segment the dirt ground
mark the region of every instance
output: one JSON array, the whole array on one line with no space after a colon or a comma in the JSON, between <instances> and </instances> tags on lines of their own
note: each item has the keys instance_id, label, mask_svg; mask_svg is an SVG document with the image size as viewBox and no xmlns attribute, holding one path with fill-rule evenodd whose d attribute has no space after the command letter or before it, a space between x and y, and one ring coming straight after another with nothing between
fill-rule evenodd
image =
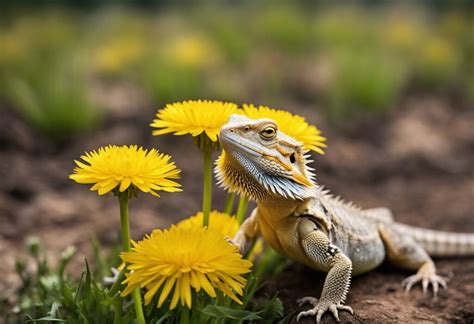
<instances>
[{"instance_id":1,"label":"dirt ground","mask_svg":"<svg viewBox=\"0 0 474 324\"><path fill-rule=\"evenodd\" d=\"M118 237L118 208L113 196L99 197L85 186L76 184L68 179L74 162L84 151L108 144L138 144L149 147L158 147L161 151L171 154L181 170L184 192L177 194L164 193L160 199L142 195L130 204L132 236L137 239L154 228L163 227L193 214L200 209L201 178L201 159L190 138L169 136L152 137L149 125L156 109L143 109L132 105L124 109L111 110L110 116L100 130L74 138L58 146L32 130L8 107L3 110L0 125L0 251L2 258L0 265L0 291L12 294L19 281L14 272L15 258L25 255L23 245L28 236L35 235L40 238L53 262L67 245L76 245L80 250L69 269L82 269L84 257L91 257L90 237L94 235L105 245L113 245ZM309 122L317 124L328 138L327 155L314 157L318 181L333 192L366 208L380 206L390 207L398 221L434 229L474 233L474 109L454 100L418 94L406 96L388 116L365 121L345 131L335 128L325 121L318 107L291 103L281 105L307 117ZM353 279L347 302L355 310L355 317L341 312L341 321L354 323L421 322L445 323L474 322L474 258L436 260L440 274L449 279L449 289L441 292L437 301L422 294L420 288L405 296L400 281L409 274L387 264L370 273ZM298 264L291 264L285 271L264 286L262 293L272 294L278 291L291 322L295 322L299 309L295 299L308 295L319 296L325 276ZM225 193L214 186L213 208L223 208ZM332 318L326 314L323 322L333 322ZM312 323L309 318L302 323Z\"/></svg>"}]
</instances>

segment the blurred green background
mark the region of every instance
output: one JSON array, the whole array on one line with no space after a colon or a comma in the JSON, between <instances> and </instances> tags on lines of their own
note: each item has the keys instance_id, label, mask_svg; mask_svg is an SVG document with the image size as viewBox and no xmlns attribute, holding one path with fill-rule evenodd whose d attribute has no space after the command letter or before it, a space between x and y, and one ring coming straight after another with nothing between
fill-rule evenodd
<instances>
[{"instance_id":1,"label":"blurred green background","mask_svg":"<svg viewBox=\"0 0 474 324\"><path fill-rule=\"evenodd\" d=\"M55 139L62 139L98 126L107 116L111 89L131 89L144 107L158 108L169 102L196 98L205 98L247 102L251 100L272 106L292 100L318 105L335 125L344 127L373 115L377 116L391 110L400 97L413 92L431 92L458 96L469 103L474 103L474 36L473 1L427 1L394 3L382 1L345 2L337 7L326 1L267 1L255 3L250 1L181 2L161 1L68 1L60 2L42 1L18 1L3 5L0 27L0 94L3 104L14 108L33 126Z\"/></svg>"}]
</instances>

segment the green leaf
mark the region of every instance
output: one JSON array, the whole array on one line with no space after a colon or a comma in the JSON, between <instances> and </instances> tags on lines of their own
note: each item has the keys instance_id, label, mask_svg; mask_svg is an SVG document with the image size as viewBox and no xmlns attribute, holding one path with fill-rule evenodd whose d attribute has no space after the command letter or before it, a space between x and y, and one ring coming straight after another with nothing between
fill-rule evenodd
<instances>
[{"instance_id":1,"label":"green leaf","mask_svg":"<svg viewBox=\"0 0 474 324\"><path fill-rule=\"evenodd\" d=\"M169 310L168 312L164 314L161 318L156 321L155 324L159 324L164 323L165 320L169 318L172 314Z\"/></svg>"},{"instance_id":2,"label":"green leaf","mask_svg":"<svg viewBox=\"0 0 474 324\"><path fill-rule=\"evenodd\" d=\"M49 322L66 322L66 320L61 319L50 316L46 316L38 319L33 319L30 321L36 322L40 322L44 321Z\"/></svg>"},{"instance_id":3,"label":"green leaf","mask_svg":"<svg viewBox=\"0 0 474 324\"><path fill-rule=\"evenodd\" d=\"M263 323L264 322L273 322L282 318L284 310L282 301L275 295L274 297L264 304L264 306L261 312L259 312L262 318Z\"/></svg>"},{"instance_id":4,"label":"green leaf","mask_svg":"<svg viewBox=\"0 0 474 324\"><path fill-rule=\"evenodd\" d=\"M243 308L247 308L246 307L249 301L254 295L259 287L258 286L258 279L252 274L250 274L248 280L247 285L244 291L244 294L242 300L243 304Z\"/></svg>"},{"instance_id":5,"label":"green leaf","mask_svg":"<svg viewBox=\"0 0 474 324\"><path fill-rule=\"evenodd\" d=\"M58 316L58 311L60 306L61 308L61 303L60 303L56 301L52 303L51 309L48 313L48 316L42 317L38 319L34 319L30 317L32 316L27 316L28 318L27 322L40 322L44 321L51 322L66 322L66 320L60 319Z\"/></svg>"},{"instance_id":6,"label":"green leaf","mask_svg":"<svg viewBox=\"0 0 474 324\"><path fill-rule=\"evenodd\" d=\"M198 309L203 313L209 316L219 319L225 319L248 320L259 320L262 318L255 312L244 310L237 310L230 308L221 306L213 305L208 305L203 309Z\"/></svg>"}]
</instances>

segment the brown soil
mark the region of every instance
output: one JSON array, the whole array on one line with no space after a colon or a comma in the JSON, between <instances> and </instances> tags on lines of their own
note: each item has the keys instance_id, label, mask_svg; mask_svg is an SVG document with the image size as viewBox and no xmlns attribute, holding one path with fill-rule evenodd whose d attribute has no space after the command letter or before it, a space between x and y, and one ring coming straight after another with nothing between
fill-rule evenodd
<instances>
[{"instance_id":1,"label":"brown soil","mask_svg":"<svg viewBox=\"0 0 474 324\"><path fill-rule=\"evenodd\" d=\"M179 194L163 194L160 199L142 195L130 204L132 236L137 239L154 228L165 226L193 214L200 209L201 180L201 160L190 138L169 136L151 137L148 125L154 114L154 108L113 111L101 130L72 139L58 146L27 127L11 109L4 109L0 123L0 249L2 257L0 264L0 291L12 294L19 282L14 272L15 259L26 254L23 247L26 237L33 235L40 237L52 261L56 260L61 250L71 244L78 246L79 252L70 268L72 272L82 270L84 257L91 257L90 237L94 235L106 245L115 244L118 236L118 206L112 196L99 197L85 186L75 184L67 178L73 167L73 162L82 152L107 144L127 144L134 143L150 147L155 146L172 155L178 166L183 170L182 181L184 192ZM474 179L473 175L474 155L474 110L438 97L407 97L389 116L360 123L349 131L338 130L326 123L315 107L288 105L292 111L305 115L311 123L317 123L329 139L327 154L316 158L318 181L334 192L364 207L386 206L392 209L397 220L433 229L474 232ZM441 292L437 300L424 296L418 288L406 296L399 283L409 274L387 264L368 274L354 278L347 302L355 310L355 317L345 313L340 314L342 321L379 323L394 322L474 322L474 258L436 260L440 274L449 278L449 290ZM295 299L308 295L319 296L325 276L298 264L292 264L275 278L268 281L261 293L270 294L278 292L284 303L286 315L293 323L299 310ZM222 208L225 194L215 187L213 204L215 208ZM327 314L322 322L333 322L332 318ZM302 322L311 323L313 319L306 319Z\"/></svg>"}]
</instances>

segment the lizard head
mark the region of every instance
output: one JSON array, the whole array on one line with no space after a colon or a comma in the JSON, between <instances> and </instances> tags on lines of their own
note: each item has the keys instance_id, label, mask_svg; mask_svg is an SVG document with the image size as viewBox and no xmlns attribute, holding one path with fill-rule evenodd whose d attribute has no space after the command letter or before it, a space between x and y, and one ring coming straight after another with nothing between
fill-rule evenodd
<instances>
[{"instance_id":1,"label":"lizard head","mask_svg":"<svg viewBox=\"0 0 474 324\"><path fill-rule=\"evenodd\" d=\"M301 143L279 131L277 125L273 120L264 118L260 119L251 119L245 116L234 114L221 129L219 136L219 140L225 153L217 161L216 172L220 185L231 191L245 194L251 198L258 201L269 197L301 200L309 197L314 186L313 176L306 164L308 162L306 152Z\"/></svg>"}]
</instances>

